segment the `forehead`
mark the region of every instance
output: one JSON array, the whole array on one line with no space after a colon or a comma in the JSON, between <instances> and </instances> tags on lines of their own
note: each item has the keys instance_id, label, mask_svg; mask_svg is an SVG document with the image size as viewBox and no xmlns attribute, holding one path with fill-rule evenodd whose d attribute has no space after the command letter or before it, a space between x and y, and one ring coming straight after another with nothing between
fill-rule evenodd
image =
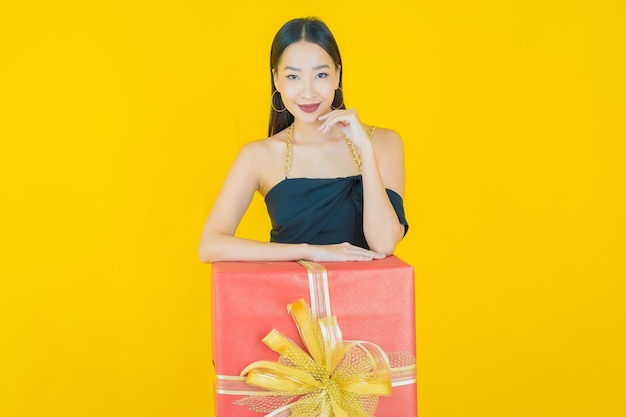
<instances>
[{"instance_id":1,"label":"forehead","mask_svg":"<svg viewBox=\"0 0 626 417\"><path fill-rule=\"evenodd\" d=\"M278 66L281 71L285 66L289 66L298 68L307 69L324 64L328 65L330 68L334 68L334 62L328 53L320 46L314 43L303 41L299 41L288 46L284 51L280 59Z\"/></svg>"}]
</instances>

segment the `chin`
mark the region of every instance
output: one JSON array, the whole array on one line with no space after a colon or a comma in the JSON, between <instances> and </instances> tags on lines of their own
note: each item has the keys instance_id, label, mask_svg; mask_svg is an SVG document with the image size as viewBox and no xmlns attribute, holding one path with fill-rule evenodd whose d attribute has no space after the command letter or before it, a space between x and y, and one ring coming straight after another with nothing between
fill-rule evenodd
<instances>
[{"instance_id":1,"label":"chin","mask_svg":"<svg viewBox=\"0 0 626 417\"><path fill-rule=\"evenodd\" d=\"M302 122L309 123L322 123L318 118L323 115L327 113L323 111L317 111L313 113L298 112L297 116L295 116L296 119Z\"/></svg>"}]
</instances>

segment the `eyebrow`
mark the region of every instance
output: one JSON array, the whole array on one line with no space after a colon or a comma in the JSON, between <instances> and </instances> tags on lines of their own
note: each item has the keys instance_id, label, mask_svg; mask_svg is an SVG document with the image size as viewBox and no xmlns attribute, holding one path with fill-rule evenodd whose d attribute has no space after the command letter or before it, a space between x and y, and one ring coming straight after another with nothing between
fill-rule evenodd
<instances>
[{"instance_id":1,"label":"eyebrow","mask_svg":"<svg viewBox=\"0 0 626 417\"><path fill-rule=\"evenodd\" d=\"M302 70L299 68L294 67L290 66L286 66L285 68L284 66L284 70L290 70L299 72ZM329 66L325 64L321 65L320 65L313 67L313 69L314 71L326 68L329 68Z\"/></svg>"}]
</instances>

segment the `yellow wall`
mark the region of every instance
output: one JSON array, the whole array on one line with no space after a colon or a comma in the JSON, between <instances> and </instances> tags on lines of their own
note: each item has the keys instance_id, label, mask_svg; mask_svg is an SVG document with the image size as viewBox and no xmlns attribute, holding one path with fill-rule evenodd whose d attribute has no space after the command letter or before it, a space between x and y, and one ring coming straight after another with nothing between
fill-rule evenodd
<instances>
[{"instance_id":1,"label":"yellow wall","mask_svg":"<svg viewBox=\"0 0 626 417\"><path fill-rule=\"evenodd\" d=\"M363 121L397 129L405 138L408 162L406 207L412 228L396 253L416 266L420 412L423 417L626 416L625 311L625 212L626 120L625 9L623 1L532 1L333 2L283 2L145 1L89 1L3 2L0 8L0 207L1 211L0 329L0 416L211 416L209 267L196 261L196 246L201 226L236 150L245 142L265 135L269 102L268 50L273 35L284 21L302 15L320 15L334 31L344 54L346 104L359 108ZM239 232L265 240L269 227L260 198L255 201Z\"/></svg>"}]
</instances>

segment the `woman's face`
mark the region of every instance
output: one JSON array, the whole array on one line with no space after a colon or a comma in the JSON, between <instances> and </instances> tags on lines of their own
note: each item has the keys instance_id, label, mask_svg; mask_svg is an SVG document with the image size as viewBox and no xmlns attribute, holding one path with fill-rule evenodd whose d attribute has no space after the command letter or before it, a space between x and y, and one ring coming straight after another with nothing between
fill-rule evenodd
<instances>
[{"instance_id":1,"label":"woman's face","mask_svg":"<svg viewBox=\"0 0 626 417\"><path fill-rule=\"evenodd\" d=\"M273 71L275 85L280 94L287 109L295 118L310 122L317 121L318 117L329 112L334 98L335 91L339 85L340 68L335 66L334 62L328 53L323 48L316 44L304 41L299 41L286 48L282 55L278 65Z\"/></svg>"}]
</instances>

